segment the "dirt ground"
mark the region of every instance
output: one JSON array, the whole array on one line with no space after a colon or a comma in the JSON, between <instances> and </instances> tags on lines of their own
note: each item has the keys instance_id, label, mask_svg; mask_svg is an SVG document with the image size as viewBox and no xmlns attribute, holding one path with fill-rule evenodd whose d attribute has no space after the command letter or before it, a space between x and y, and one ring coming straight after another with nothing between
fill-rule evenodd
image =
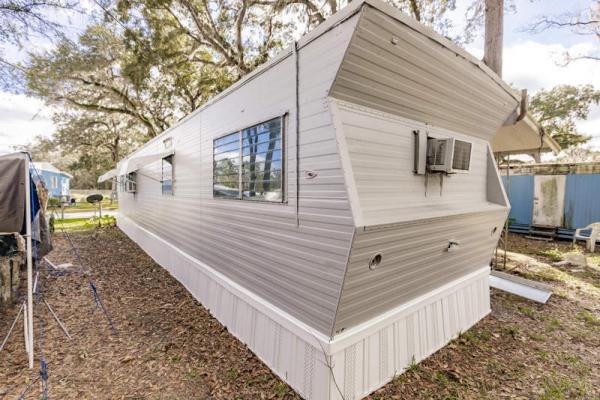
<instances>
[{"instance_id":1,"label":"dirt ground","mask_svg":"<svg viewBox=\"0 0 600 400\"><path fill-rule=\"evenodd\" d=\"M72 234L117 330L112 333L103 314L96 308L86 275L76 267L66 274L51 274L42 281L45 296L63 321L73 338L68 340L48 313L41 312L44 323L42 352L48 364L48 393L52 399L270 399L299 397L223 327L177 282L116 228L108 228ZM548 304L540 305L496 290L492 290L492 313L443 349L371 395L369 399L495 399L502 398L533 399L600 399L600 268L593 265L582 268L550 265L572 251L569 243L537 242L512 234L508 249L533 256L537 262L525 263L509 261L507 269L516 274L550 283L555 291ZM38 373L27 369L21 326L0 354L0 399L16 399ZM65 240L59 233L55 238L55 249L48 257L55 263L77 263ZM17 312L17 306L0 315L0 340L4 337ZM40 386L36 381L24 398L41 398ZM599 263L600 254L590 260Z\"/></svg>"}]
</instances>

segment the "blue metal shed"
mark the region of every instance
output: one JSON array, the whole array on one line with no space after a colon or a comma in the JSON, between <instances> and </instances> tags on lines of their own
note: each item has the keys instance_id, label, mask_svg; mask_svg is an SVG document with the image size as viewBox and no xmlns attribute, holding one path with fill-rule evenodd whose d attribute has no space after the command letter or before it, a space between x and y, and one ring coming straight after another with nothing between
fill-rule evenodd
<instances>
[{"instance_id":1,"label":"blue metal shed","mask_svg":"<svg viewBox=\"0 0 600 400\"><path fill-rule=\"evenodd\" d=\"M600 162L593 163L545 164L526 164L511 166L507 177L507 167L501 167L502 180L507 192L511 205L510 217L511 221L511 231L524 233L529 231L530 226L537 225L556 226L559 237L570 238L575 229L584 227L595 222L600 222ZM553 214L555 223L543 223L552 219L547 214ZM544 186L548 182L553 184Z\"/></svg>"},{"instance_id":2,"label":"blue metal shed","mask_svg":"<svg viewBox=\"0 0 600 400\"><path fill-rule=\"evenodd\" d=\"M33 164L42 178L50 198L59 198L62 196L70 197L70 183L71 175L58 169L48 162L37 162Z\"/></svg>"}]
</instances>

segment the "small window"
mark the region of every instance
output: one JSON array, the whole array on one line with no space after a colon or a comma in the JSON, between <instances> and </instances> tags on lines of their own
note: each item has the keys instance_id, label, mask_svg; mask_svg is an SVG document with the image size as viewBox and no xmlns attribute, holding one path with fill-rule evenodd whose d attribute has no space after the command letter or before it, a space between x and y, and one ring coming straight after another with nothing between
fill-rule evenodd
<instances>
[{"instance_id":1,"label":"small window","mask_svg":"<svg viewBox=\"0 0 600 400\"><path fill-rule=\"evenodd\" d=\"M173 195L173 165L174 155L169 156L162 159L162 193L165 194Z\"/></svg>"},{"instance_id":2,"label":"small window","mask_svg":"<svg viewBox=\"0 0 600 400\"><path fill-rule=\"evenodd\" d=\"M56 189L58 187L58 183L57 178L56 176L52 176L51 179L51 189Z\"/></svg>"},{"instance_id":3,"label":"small window","mask_svg":"<svg viewBox=\"0 0 600 400\"><path fill-rule=\"evenodd\" d=\"M137 190L137 176L136 172L131 172L126 175L125 190L126 192L131 193L135 193Z\"/></svg>"},{"instance_id":4,"label":"small window","mask_svg":"<svg viewBox=\"0 0 600 400\"><path fill-rule=\"evenodd\" d=\"M214 162L213 191L214 197L218 197L275 202L283 202L282 116L220 138L214 141Z\"/></svg>"}]
</instances>

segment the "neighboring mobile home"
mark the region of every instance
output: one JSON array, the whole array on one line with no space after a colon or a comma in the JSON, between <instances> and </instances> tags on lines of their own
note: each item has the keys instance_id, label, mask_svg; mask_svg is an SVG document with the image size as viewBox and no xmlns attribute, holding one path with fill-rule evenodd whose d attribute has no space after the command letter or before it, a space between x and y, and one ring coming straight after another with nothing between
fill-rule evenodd
<instances>
[{"instance_id":1,"label":"neighboring mobile home","mask_svg":"<svg viewBox=\"0 0 600 400\"><path fill-rule=\"evenodd\" d=\"M586 162L579 163L513 164L507 172L507 165L500 168L502 179L512 207L509 216L511 221L510 230L521 233L544 234L550 237L558 237L571 240L575 230L600 221L600 162Z\"/></svg>"},{"instance_id":2,"label":"neighboring mobile home","mask_svg":"<svg viewBox=\"0 0 600 400\"><path fill-rule=\"evenodd\" d=\"M217 318L305 399L357 399L382 386L412 363L428 356L490 312L488 277L490 260L509 209L489 143L503 125L515 124L524 115L521 96L471 55L387 5L374 0L354 1L309 34L119 163L117 169L103 177L119 176L119 227L183 284ZM521 129L518 134L532 135L530 142L541 143L537 130ZM514 129L504 133L503 142L510 144Z\"/></svg>"},{"instance_id":3,"label":"neighboring mobile home","mask_svg":"<svg viewBox=\"0 0 600 400\"><path fill-rule=\"evenodd\" d=\"M70 195L70 183L71 175L58 169L49 162L36 162L33 164L44 182L44 184L50 198L59 198L64 197L68 198Z\"/></svg>"}]
</instances>

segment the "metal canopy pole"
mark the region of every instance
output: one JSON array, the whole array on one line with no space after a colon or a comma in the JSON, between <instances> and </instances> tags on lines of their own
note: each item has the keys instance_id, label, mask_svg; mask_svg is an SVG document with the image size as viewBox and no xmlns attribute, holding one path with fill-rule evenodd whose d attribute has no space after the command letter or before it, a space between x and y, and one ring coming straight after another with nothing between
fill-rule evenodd
<instances>
[{"instance_id":1,"label":"metal canopy pole","mask_svg":"<svg viewBox=\"0 0 600 400\"><path fill-rule=\"evenodd\" d=\"M33 290L32 243L31 214L31 189L30 166L29 157L26 156L25 170L26 174L25 184L26 214L26 236L27 244L26 248L27 252L27 311L28 347L29 369L32 369L34 364L33 337Z\"/></svg>"},{"instance_id":2,"label":"metal canopy pole","mask_svg":"<svg viewBox=\"0 0 600 400\"><path fill-rule=\"evenodd\" d=\"M509 215L507 215L507 218L505 222L505 229L504 252L503 263L504 269L506 269L507 257L508 240L509 232ZM508 154L507 157L507 161L506 184L506 188L507 196L509 196L510 190L510 154Z\"/></svg>"}]
</instances>

